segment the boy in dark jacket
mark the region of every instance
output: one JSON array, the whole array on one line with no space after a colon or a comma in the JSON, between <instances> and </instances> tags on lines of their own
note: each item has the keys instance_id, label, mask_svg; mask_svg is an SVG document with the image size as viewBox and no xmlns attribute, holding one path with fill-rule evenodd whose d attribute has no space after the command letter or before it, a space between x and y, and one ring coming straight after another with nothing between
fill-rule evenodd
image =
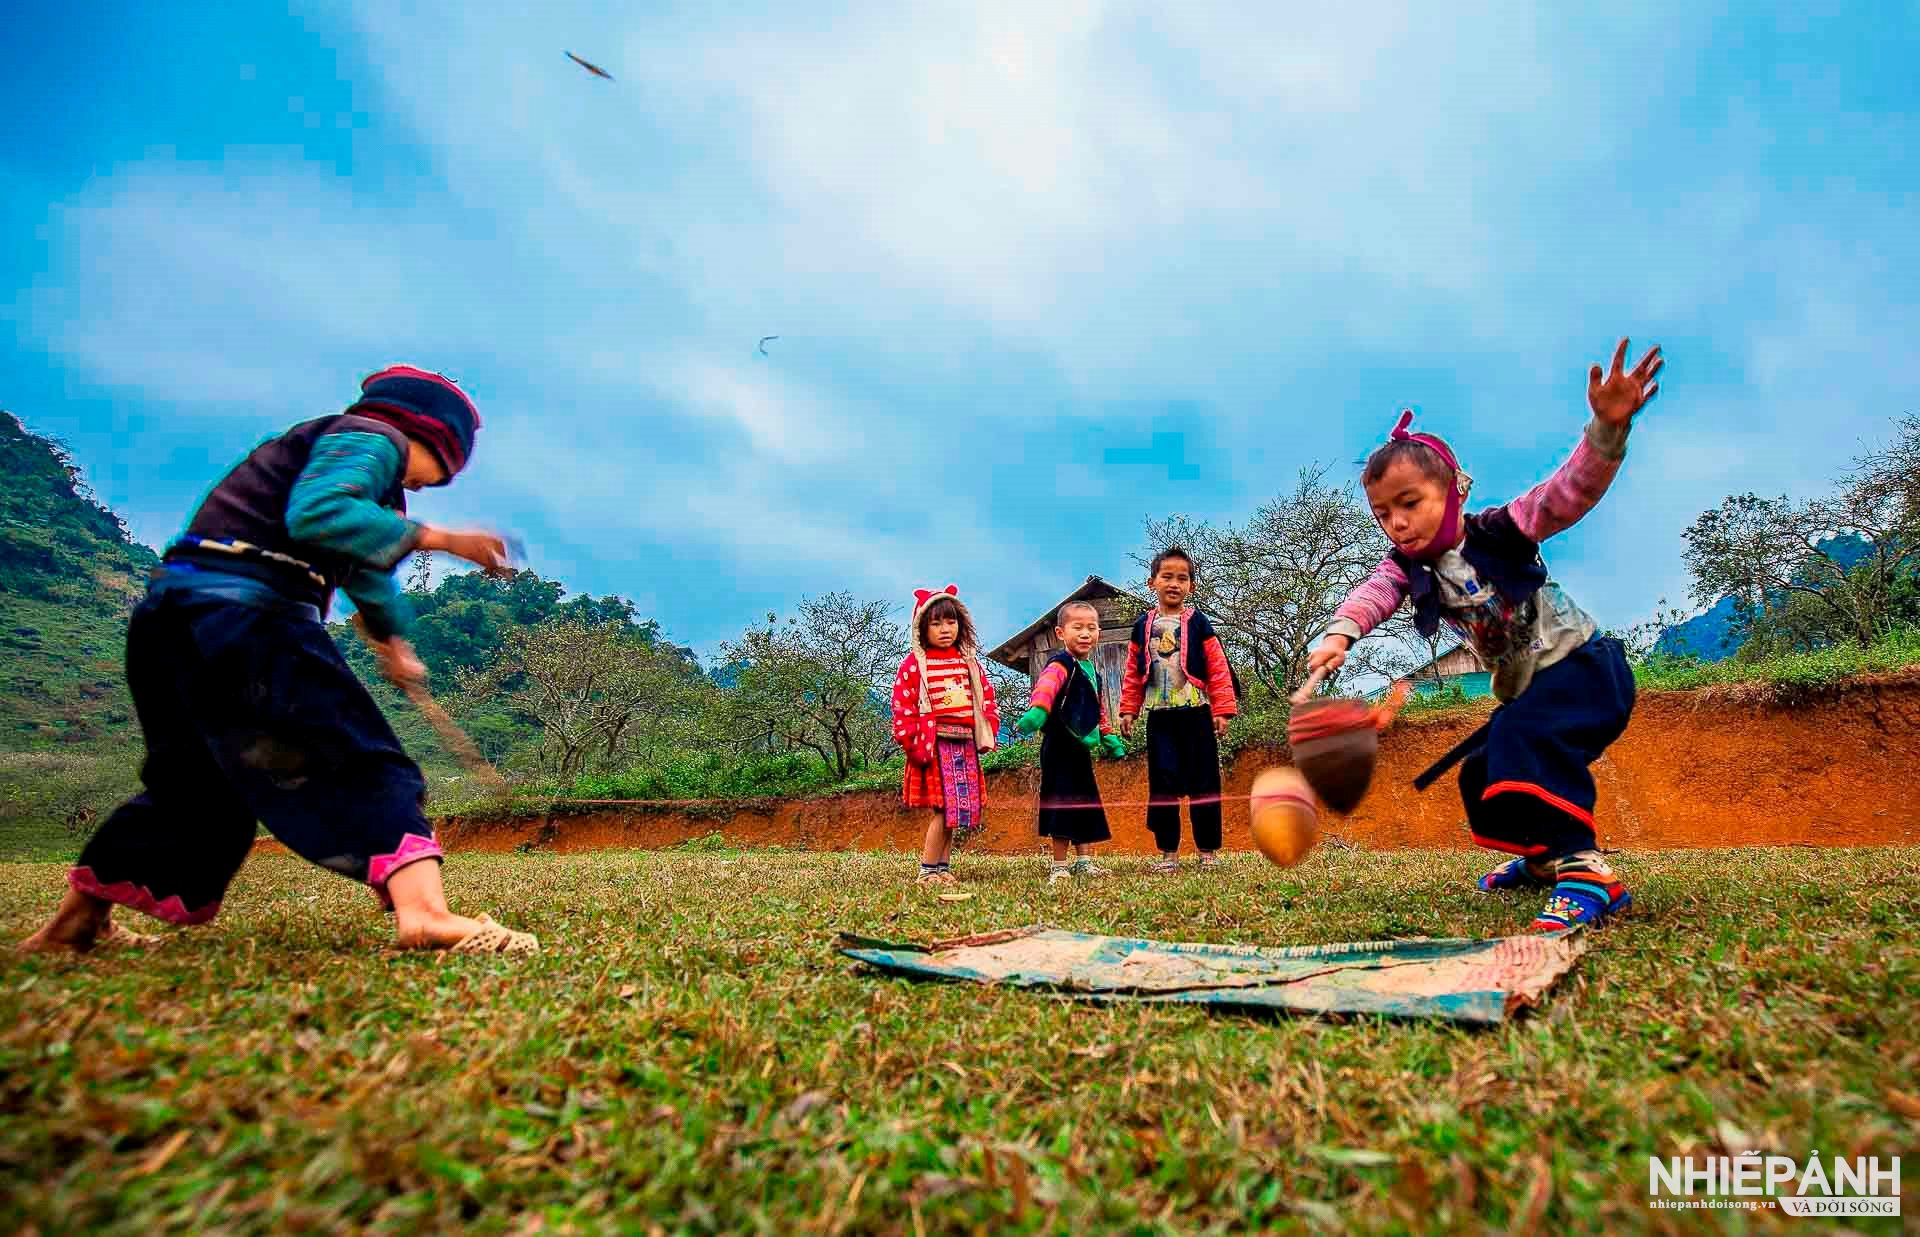
<instances>
[{"instance_id":1,"label":"boy in dark jacket","mask_svg":"<svg viewBox=\"0 0 1920 1237\"><path fill-rule=\"evenodd\" d=\"M1185 549L1173 545L1152 559L1149 583L1160 604L1139 617L1132 633L1122 687L1120 729L1129 738L1136 719L1145 711L1150 801L1147 820L1161 855L1149 870L1163 874L1177 871L1181 798L1188 798L1194 839L1202 869L1214 866L1222 840L1221 786L1218 745L1238 707L1228 660L1205 614L1186 603L1193 590L1194 567Z\"/></svg>"},{"instance_id":2,"label":"boy in dark jacket","mask_svg":"<svg viewBox=\"0 0 1920 1237\"><path fill-rule=\"evenodd\" d=\"M1053 857L1048 874L1049 886L1071 877L1099 876L1105 872L1092 863L1089 846L1111 838L1092 764L1096 753L1115 759L1125 754L1124 742L1108 728L1091 657L1099 636L1100 622L1097 610L1087 602L1072 602L1061 607L1056 619L1056 637L1062 646L1043 669L1030 694L1030 707L1014 726L1023 736L1042 731L1039 834L1051 841Z\"/></svg>"}]
</instances>

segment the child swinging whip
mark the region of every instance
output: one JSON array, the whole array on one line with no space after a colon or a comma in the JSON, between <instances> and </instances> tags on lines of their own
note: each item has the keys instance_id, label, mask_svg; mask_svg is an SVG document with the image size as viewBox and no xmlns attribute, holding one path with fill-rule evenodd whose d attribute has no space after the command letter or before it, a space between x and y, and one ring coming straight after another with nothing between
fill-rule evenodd
<instances>
[{"instance_id":1,"label":"child swinging whip","mask_svg":"<svg viewBox=\"0 0 1920 1237\"><path fill-rule=\"evenodd\" d=\"M1656 393L1663 360L1656 346L1630 371L1622 371L1629 341L1621 339L1605 377L1597 364L1589 370L1588 397L1593 416L1572 456L1549 479L1508 503L1468 515L1462 510L1471 482L1445 440L1411 430L1412 412L1403 412L1387 443L1369 457L1361 479L1374 514L1393 544L1389 554L1341 606L1309 663L1310 669L1337 669L1352 644L1409 601L1420 633L1430 638L1444 621L1493 669L1493 692L1500 702L1479 745L1465 755L1458 781L1474 842L1516 856L1480 878L1482 891L1547 890L1547 902L1532 924L1537 932L1565 931L1624 911L1632 899L1596 845L1593 813L1598 792L1589 766L1624 732L1635 701L1635 682L1619 640L1597 634L1597 624L1550 578L1538 544L1573 525L1601 499L1621 465L1633 419Z\"/></svg>"}]
</instances>

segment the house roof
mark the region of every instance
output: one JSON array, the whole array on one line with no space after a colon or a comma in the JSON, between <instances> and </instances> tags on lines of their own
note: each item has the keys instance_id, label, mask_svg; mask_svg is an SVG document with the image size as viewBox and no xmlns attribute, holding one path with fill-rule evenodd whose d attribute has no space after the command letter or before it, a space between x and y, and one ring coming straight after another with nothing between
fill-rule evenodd
<instances>
[{"instance_id":1,"label":"house roof","mask_svg":"<svg viewBox=\"0 0 1920 1237\"><path fill-rule=\"evenodd\" d=\"M1430 673L1436 664L1464 650L1467 651L1481 670L1488 669L1470 646L1462 642L1457 642L1442 651L1430 661L1396 677L1403 678L1417 678L1424 673Z\"/></svg>"},{"instance_id":2,"label":"house roof","mask_svg":"<svg viewBox=\"0 0 1920 1237\"><path fill-rule=\"evenodd\" d=\"M1009 668L1023 671L1028 668L1021 654L1022 648L1051 625L1060 606L1076 601L1090 601L1131 596L1127 592L1113 585L1096 575L1089 575L1081 585L1043 613L1030 624L987 654L991 659Z\"/></svg>"}]
</instances>

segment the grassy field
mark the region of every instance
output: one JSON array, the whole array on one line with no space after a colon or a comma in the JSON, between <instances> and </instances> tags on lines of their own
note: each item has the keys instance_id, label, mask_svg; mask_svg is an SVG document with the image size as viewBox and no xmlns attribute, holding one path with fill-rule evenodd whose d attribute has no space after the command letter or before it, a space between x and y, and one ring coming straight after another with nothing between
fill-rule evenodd
<instances>
[{"instance_id":1,"label":"grassy field","mask_svg":"<svg viewBox=\"0 0 1920 1237\"><path fill-rule=\"evenodd\" d=\"M548 952L524 962L392 954L367 892L284 856L255 859L212 925L175 933L154 953L0 960L0 1227L33 1230L440 1228L774 1232L1175 1231L1342 1226L1362 1230L1672 1228L1675 1214L1647 1210L1647 1155L1746 1151L1909 1156L1920 1141L1920 851L1729 850L1630 857L1638 916L1607 931L1541 1010L1499 1029L1257 1018L1172 1007L1097 1007L1026 994L902 981L869 973L831 952L833 929L920 940L1030 922L1175 939L1288 944L1417 935L1495 935L1524 925L1535 903L1471 893L1478 855L1323 850L1291 873L1236 855L1218 876L1154 880L1126 859L1105 880L1047 892L1036 860L962 859L972 902L940 903L909 889L907 856L684 852L452 856L447 869L458 907L487 908L542 935ZM0 931L24 935L59 893L59 866L0 864ZM1716 1228L1734 1217L1694 1212L1679 1228Z\"/></svg>"}]
</instances>

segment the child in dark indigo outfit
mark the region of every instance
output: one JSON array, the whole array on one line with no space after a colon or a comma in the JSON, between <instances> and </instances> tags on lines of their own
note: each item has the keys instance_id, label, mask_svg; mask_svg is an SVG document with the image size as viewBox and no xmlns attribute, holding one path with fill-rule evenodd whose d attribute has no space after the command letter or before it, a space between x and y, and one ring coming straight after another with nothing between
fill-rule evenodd
<instances>
[{"instance_id":1,"label":"child in dark indigo outfit","mask_svg":"<svg viewBox=\"0 0 1920 1237\"><path fill-rule=\"evenodd\" d=\"M1597 364L1590 370L1588 396L1593 416L1572 456L1546 481L1506 504L1467 515L1462 509L1471 481L1443 439L1411 431L1412 412L1404 412L1386 444L1371 455L1361 478L1374 513L1393 544L1388 556L1342 604L1308 667L1337 669L1350 646L1407 601L1422 635L1432 637L1444 620L1492 670L1493 693L1500 701L1481 744L1461 764L1459 784L1474 842L1516 856L1480 879L1482 891L1547 889L1547 903L1531 925L1538 932L1562 932L1626 910L1632 899L1596 846L1593 814L1598 792L1589 766L1625 731L1635 699L1635 683L1619 640L1599 635L1596 624L1548 575L1538 544L1575 523L1601 499L1622 463L1633 418L1656 393L1661 350L1652 348L1631 372L1622 372L1628 341L1621 339L1606 378Z\"/></svg>"},{"instance_id":2,"label":"child in dark indigo outfit","mask_svg":"<svg viewBox=\"0 0 1920 1237\"><path fill-rule=\"evenodd\" d=\"M391 572L413 550L445 551L494 571L505 569L505 546L491 533L446 531L405 517L405 491L447 484L467 463L481 419L471 401L451 379L400 365L367 377L360 399L341 413L307 421L261 444L214 487L155 572L127 631L127 674L147 747L140 793L103 821L68 874L68 892L54 917L20 948L87 950L99 943L146 943L109 918L117 904L184 926L213 919L261 824L296 854L369 887L393 913L401 946L517 953L538 948L533 936L449 911L443 889L439 846L424 813L425 780L323 626L333 590L344 589L357 607L357 624L388 678L404 686L426 673L404 637L410 614Z\"/></svg>"},{"instance_id":3,"label":"child in dark indigo outfit","mask_svg":"<svg viewBox=\"0 0 1920 1237\"><path fill-rule=\"evenodd\" d=\"M1100 619L1097 610L1087 602L1072 602L1062 606L1056 618L1055 636L1063 646L1049 661L1031 689L1030 707L1015 725L1020 734L1042 733L1039 835L1051 841L1052 859L1047 876L1049 886L1069 878L1105 875L1105 870L1092 864L1090 845L1112 838L1092 766L1095 753L1116 759L1125 755L1125 743L1108 725L1091 656L1099 637Z\"/></svg>"}]
</instances>

